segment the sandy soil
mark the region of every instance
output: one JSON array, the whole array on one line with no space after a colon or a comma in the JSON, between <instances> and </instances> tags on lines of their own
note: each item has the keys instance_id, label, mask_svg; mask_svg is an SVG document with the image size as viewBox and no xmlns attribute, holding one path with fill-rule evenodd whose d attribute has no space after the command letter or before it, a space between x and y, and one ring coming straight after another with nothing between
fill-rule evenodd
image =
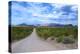
<instances>
[{"instance_id":1,"label":"sandy soil","mask_svg":"<svg viewBox=\"0 0 80 54\"><path fill-rule=\"evenodd\" d=\"M47 51L60 50L65 50L69 49L78 48L74 46L76 45L77 46L76 44L70 44L66 45L61 43L57 43L56 41L52 40L43 40L38 37L36 33L35 28L32 33L29 37L26 37L26 38L16 42L12 43L12 47L11 45L12 49L12 53L17 53L30 52L34 52Z\"/></svg>"}]
</instances>

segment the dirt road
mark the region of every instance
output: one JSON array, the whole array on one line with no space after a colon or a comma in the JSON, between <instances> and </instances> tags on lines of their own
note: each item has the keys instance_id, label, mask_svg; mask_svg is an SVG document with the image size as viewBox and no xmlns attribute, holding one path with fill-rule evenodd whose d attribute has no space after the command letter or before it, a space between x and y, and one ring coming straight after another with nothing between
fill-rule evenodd
<instances>
[{"instance_id":1,"label":"dirt road","mask_svg":"<svg viewBox=\"0 0 80 54\"><path fill-rule=\"evenodd\" d=\"M43 40L38 37L36 33L35 28L32 33L29 37L26 37L26 38L12 44L12 53L19 53L23 52L21 53L26 52L33 52L46 51L50 51L64 49L70 49L64 46L65 45L60 45L55 42L51 43L50 42L50 41Z\"/></svg>"}]
</instances>

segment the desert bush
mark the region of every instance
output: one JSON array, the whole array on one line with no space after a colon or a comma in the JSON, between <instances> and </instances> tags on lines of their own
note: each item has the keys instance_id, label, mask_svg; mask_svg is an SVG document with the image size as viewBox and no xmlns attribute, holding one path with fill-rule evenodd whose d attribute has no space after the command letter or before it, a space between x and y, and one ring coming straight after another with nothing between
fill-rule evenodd
<instances>
[{"instance_id":1,"label":"desert bush","mask_svg":"<svg viewBox=\"0 0 80 54\"><path fill-rule=\"evenodd\" d=\"M62 27L60 28L56 27L58 28L46 27L37 27L36 29L38 36L46 40L47 38L52 36L52 37L56 38L56 41L59 42L64 42L62 43L66 42L66 39L69 41L73 40L72 41L74 40L72 39L71 38L77 39L75 38L79 37L77 35L78 31L77 33L77 28L73 27ZM69 38L71 39L67 38L64 37L66 37L71 37Z\"/></svg>"},{"instance_id":2,"label":"desert bush","mask_svg":"<svg viewBox=\"0 0 80 54\"><path fill-rule=\"evenodd\" d=\"M17 40L23 39L24 38L28 36L32 33L33 29L32 27L11 27L11 37L12 41Z\"/></svg>"},{"instance_id":3,"label":"desert bush","mask_svg":"<svg viewBox=\"0 0 80 54\"><path fill-rule=\"evenodd\" d=\"M56 38L52 37L51 40L54 40Z\"/></svg>"},{"instance_id":4,"label":"desert bush","mask_svg":"<svg viewBox=\"0 0 80 54\"><path fill-rule=\"evenodd\" d=\"M73 31L74 35L74 38L77 39L78 39L78 28L74 28L74 33Z\"/></svg>"},{"instance_id":5,"label":"desert bush","mask_svg":"<svg viewBox=\"0 0 80 54\"><path fill-rule=\"evenodd\" d=\"M57 39L56 37L56 41L59 43L63 41L64 36L59 36Z\"/></svg>"},{"instance_id":6,"label":"desert bush","mask_svg":"<svg viewBox=\"0 0 80 54\"><path fill-rule=\"evenodd\" d=\"M64 37L62 43L67 44L74 43L75 42L74 38L66 37Z\"/></svg>"}]
</instances>

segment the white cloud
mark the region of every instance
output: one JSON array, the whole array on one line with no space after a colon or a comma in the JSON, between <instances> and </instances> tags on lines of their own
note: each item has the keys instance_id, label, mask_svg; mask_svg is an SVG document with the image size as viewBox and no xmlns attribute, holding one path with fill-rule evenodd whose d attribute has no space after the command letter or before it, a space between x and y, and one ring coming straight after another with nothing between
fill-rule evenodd
<instances>
[{"instance_id":1,"label":"white cloud","mask_svg":"<svg viewBox=\"0 0 80 54\"><path fill-rule=\"evenodd\" d=\"M66 12L61 11L61 9L64 5L65 7L65 4L51 4L53 7L53 11L50 13L45 14L47 13L43 14L42 15L42 11L44 11L48 8L46 7L40 7L39 5L37 6L38 5L31 3L27 3L31 5L32 6L25 8L27 7L24 7L21 5L17 3L18 4L14 3L13 2L12 9L12 21L13 23L20 22L20 23L25 22L30 23L28 22L33 23L37 22L44 23L52 23L50 22L59 23L65 23L65 21L60 21L62 22L54 20L52 21L49 19L65 19L63 20L68 19L76 18L74 17L78 14L74 13L69 13L69 15L65 14L66 15L62 15ZM77 10L77 6L73 6L71 7L72 11L76 11ZM21 14L20 15L13 11L16 10L17 10L21 12ZM22 16L20 17L16 17L15 15ZM71 22L70 21L69 19L69 22L70 23L73 23ZM28 17L30 16L30 18ZM60 12L57 12L58 11ZM29 14L30 12L30 15Z\"/></svg>"},{"instance_id":2,"label":"white cloud","mask_svg":"<svg viewBox=\"0 0 80 54\"><path fill-rule=\"evenodd\" d=\"M76 5L75 5L71 7L72 11L77 11L77 9L78 9Z\"/></svg>"},{"instance_id":3,"label":"white cloud","mask_svg":"<svg viewBox=\"0 0 80 54\"><path fill-rule=\"evenodd\" d=\"M54 8L58 8L58 9L62 8L65 4L51 4Z\"/></svg>"}]
</instances>

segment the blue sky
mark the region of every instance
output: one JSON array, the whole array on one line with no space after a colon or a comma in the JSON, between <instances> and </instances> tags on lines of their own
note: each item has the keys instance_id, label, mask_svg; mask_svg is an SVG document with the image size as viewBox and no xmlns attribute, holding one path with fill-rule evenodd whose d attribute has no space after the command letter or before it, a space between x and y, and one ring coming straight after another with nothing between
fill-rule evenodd
<instances>
[{"instance_id":1,"label":"blue sky","mask_svg":"<svg viewBox=\"0 0 80 54\"><path fill-rule=\"evenodd\" d=\"M78 15L77 17L78 14L78 10L76 9L78 9L76 5L62 4L47 3L32 2L21 2L17 1L19 2L13 1L11 7L11 22L13 25L22 24L20 23L33 24L40 24L53 23L66 24L70 24L77 25Z\"/></svg>"}]
</instances>

